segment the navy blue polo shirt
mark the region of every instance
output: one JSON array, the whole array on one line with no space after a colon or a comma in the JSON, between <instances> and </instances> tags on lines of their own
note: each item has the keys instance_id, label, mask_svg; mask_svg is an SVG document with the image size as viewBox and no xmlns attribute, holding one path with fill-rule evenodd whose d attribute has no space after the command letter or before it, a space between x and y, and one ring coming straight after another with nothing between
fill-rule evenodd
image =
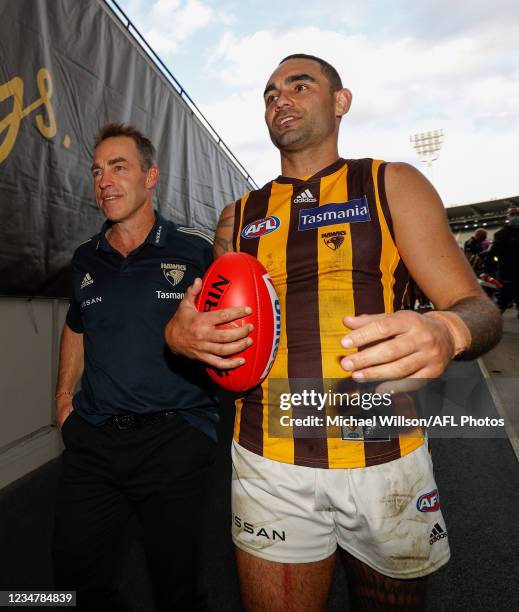
<instances>
[{"instance_id":1,"label":"navy blue polo shirt","mask_svg":"<svg viewBox=\"0 0 519 612\"><path fill-rule=\"evenodd\" d=\"M171 353L164 340L164 329L194 278L202 276L212 260L211 241L198 230L180 227L156 213L155 224L144 242L125 258L111 246L104 235L111 224L106 221L100 232L77 249L72 260L73 294L66 320L73 332L84 334L84 370L80 392L73 399L74 408L85 419L95 425L100 425L113 415L133 413L143 414L176 409L190 423L216 440L215 425L217 417L213 385L201 364Z\"/></svg>"}]
</instances>

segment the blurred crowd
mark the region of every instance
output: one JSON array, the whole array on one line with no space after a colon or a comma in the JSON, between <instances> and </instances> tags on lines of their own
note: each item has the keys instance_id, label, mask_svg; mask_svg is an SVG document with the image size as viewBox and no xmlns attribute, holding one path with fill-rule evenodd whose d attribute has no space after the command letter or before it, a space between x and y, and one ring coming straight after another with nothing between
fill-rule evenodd
<instances>
[{"instance_id":1,"label":"blurred crowd","mask_svg":"<svg viewBox=\"0 0 519 612\"><path fill-rule=\"evenodd\" d=\"M464 252L482 288L496 303L502 312L515 305L519 315L519 207L512 207L507 212L507 218L505 224L490 238L485 228L477 228L474 233L463 245ZM425 311L433 308L428 298L411 279L406 296L405 308Z\"/></svg>"},{"instance_id":2,"label":"blurred crowd","mask_svg":"<svg viewBox=\"0 0 519 612\"><path fill-rule=\"evenodd\" d=\"M487 231L482 228L476 229L473 235L463 244L464 251L482 287L496 302L502 313L508 308L514 306L519 309L519 208L513 207L508 210L506 223L494 235L492 240L488 239Z\"/></svg>"}]
</instances>

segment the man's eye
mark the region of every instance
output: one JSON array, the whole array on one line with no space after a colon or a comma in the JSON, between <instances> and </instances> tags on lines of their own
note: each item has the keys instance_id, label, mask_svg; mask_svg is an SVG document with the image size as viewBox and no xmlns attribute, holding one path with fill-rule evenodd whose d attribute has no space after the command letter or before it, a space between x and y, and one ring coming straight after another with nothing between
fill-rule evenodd
<instances>
[{"instance_id":1,"label":"man's eye","mask_svg":"<svg viewBox=\"0 0 519 612\"><path fill-rule=\"evenodd\" d=\"M295 89L296 89L297 93L298 92L304 91L308 89L308 86L305 84L298 84Z\"/></svg>"},{"instance_id":2,"label":"man's eye","mask_svg":"<svg viewBox=\"0 0 519 612\"><path fill-rule=\"evenodd\" d=\"M94 179L99 177L101 174L101 170L97 169L92 171L92 175Z\"/></svg>"},{"instance_id":3,"label":"man's eye","mask_svg":"<svg viewBox=\"0 0 519 612\"><path fill-rule=\"evenodd\" d=\"M119 172L120 171L124 169L124 166L120 165L117 165L113 168L115 168L115 170Z\"/></svg>"},{"instance_id":4,"label":"man's eye","mask_svg":"<svg viewBox=\"0 0 519 612\"><path fill-rule=\"evenodd\" d=\"M271 96L267 96L266 101L267 106L278 99L278 96L276 95L269 95Z\"/></svg>"}]
</instances>

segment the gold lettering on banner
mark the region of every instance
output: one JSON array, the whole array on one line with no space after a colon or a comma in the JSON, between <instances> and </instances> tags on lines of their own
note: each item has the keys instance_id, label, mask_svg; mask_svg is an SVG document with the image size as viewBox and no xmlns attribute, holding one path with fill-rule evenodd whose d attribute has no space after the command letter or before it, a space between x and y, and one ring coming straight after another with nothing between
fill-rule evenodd
<instances>
[{"instance_id":1,"label":"gold lettering on banner","mask_svg":"<svg viewBox=\"0 0 519 612\"><path fill-rule=\"evenodd\" d=\"M43 113L36 114L36 124L38 129L43 136L49 139L55 136L57 129L55 115L50 101L53 91L53 86L50 72L45 68L41 68L38 72L36 78L38 90L41 97L25 108L23 106L24 81L18 76L0 86L0 103L12 96L12 110L0 122L0 136L7 130L4 140L0 145L0 164L8 157L16 141L22 119L41 106L45 108L48 120L46 125Z\"/></svg>"}]
</instances>

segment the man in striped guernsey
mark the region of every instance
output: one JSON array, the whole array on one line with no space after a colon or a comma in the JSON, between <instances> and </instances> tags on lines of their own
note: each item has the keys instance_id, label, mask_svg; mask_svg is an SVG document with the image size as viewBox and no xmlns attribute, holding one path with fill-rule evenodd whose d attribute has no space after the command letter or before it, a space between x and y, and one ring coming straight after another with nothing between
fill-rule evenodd
<instances>
[{"instance_id":1,"label":"man in striped guernsey","mask_svg":"<svg viewBox=\"0 0 519 612\"><path fill-rule=\"evenodd\" d=\"M368 159L346 160L338 156L339 123L349 109L352 97L331 65L318 58L299 53L284 59L268 80L264 93L266 122L272 141L281 153L281 176L224 209L216 232L215 255L232 250L247 252L260 260L270 273L281 304L282 334L277 359L263 384L238 401L233 448L233 533L245 607L250 610L325 609L337 551L346 567L353 609L423 609L426 576L448 561L450 551L426 441L418 435L374 440L362 432L352 437L315 420L306 428L303 422L315 406L301 406L305 392L326 393L332 379L351 389L358 381L438 377L454 357L473 358L497 344L500 333L499 313L482 292L449 231L441 201L427 180L411 166ZM219 368L238 367L241 361L231 356L248 345L245 329L224 332L214 329L215 313L197 313L193 302L201 287L197 279L165 331L171 349ZM426 315L401 311L408 270L438 309ZM298 399L287 414L302 419L290 422L283 433L275 424L281 409L273 400L281 380ZM237 312L221 311L219 322L232 320ZM430 537L438 525L445 537Z\"/></svg>"},{"instance_id":2,"label":"man in striped guernsey","mask_svg":"<svg viewBox=\"0 0 519 612\"><path fill-rule=\"evenodd\" d=\"M273 418L269 418L269 379L313 379L312 388L322 393L329 389L316 381L344 378L340 361L346 352L341 345L342 319L345 315L376 314L382 312L393 312L401 308L407 277L407 271L395 246L393 229L384 189L385 163L372 160L349 160L339 159L306 180L282 176L239 200L234 208L233 248L259 258L267 267L279 295L282 317L282 335L276 360L267 380L238 403L235 433L235 440L246 449L274 460L313 467L354 468L383 463L407 454L423 443L420 437L396 438L385 442L343 441L336 431L331 437L323 424L321 436L305 437L303 430L291 437L274 432L269 436L269 427L274 428ZM276 228L263 233L255 228L265 219L276 219ZM305 412L304 406L293 410L294 418Z\"/></svg>"}]
</instances>

